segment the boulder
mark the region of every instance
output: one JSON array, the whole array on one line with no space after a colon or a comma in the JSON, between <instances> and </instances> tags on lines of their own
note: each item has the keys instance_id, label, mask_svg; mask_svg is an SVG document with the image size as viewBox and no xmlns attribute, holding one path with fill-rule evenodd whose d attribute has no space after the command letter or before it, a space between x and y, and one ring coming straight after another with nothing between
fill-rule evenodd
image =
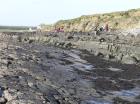
<instances>
[{"instance_id":1,"label":"boulder","mask_svg":"<svg viewBox=\"0 0 140 104\"><path fill-rule=\"evenodd\" d=\"M7 103L7 99L6 99L3 97L1 97L0 100L0 104L6 104Z\"/></svg>"},{"instance_id":2,"label":"boulder","mask_svg":"<svg viewBox=\"0 0 140 104\"><path fill-rule=\"evenodd\" d=\"M97 50L94 54L95 56L104 57L103 53L102 53L98 51Z\"/></svg>"},{"instance_id":3,"label":"boulder","mask_svg":"<svg viewBox=\"0 0 140 104\"><path fill-rule=\"evenodd\" d=\"M124 56L123 55L122 62L122 63L129 64L136 64L138 62L136 58L128 55Z\"/></svg>"},{"instance_id":4,"label":"boulder","mask_svg":"<svg viewBox=\"0 0 140 104\"><path fill-rule=\"evenodd\" d=\"M66 43L64 46L65 48L69 48L72 47L72 43L68 42L70 43Z\"/></svg>"},{"instance_id":5,"label":"boulder","mask_svg":"<svg viewBox=\"0 0 140 104\"><path fill-rule=\"evenodd\" d=\"M70 40L74 38L73 36L68 36L67 39Z\"/></svg>"},{"instance_id":6,"label":"boulder","mask_svg":"<svg viewBox=\"0 0 140 104\"><path fill-rule=\"evenodd\" d=\"M123 56L122 52L121 54L120 52L116 57L117 60L120 61L122 60Z\"/></svg>"},{"instance_id":7,"label":"boulder","mask_svg":"<svg viewBox=\"0 0 140 104\"><path fill-rule=\"evenodd\" d=\"M35 41L33 40L29 40L29 44L33 43Z\"/></svg>"},{"instance_id":8,"label":"boulder","mask_svg":"<svg viewBox=\"0 0 140 104\"><path fill-rule=\"evenodd\" d=\"M134 54L131 56L136 58L136 60L140 61L140 54Z\"/></svg>"},{"instance_id":9,"label":"boulder","mask_svg":"<svg viewBox=\"0 0 140 104\"><path fill-rule=\"evenodd\" d=\"M112 55L110 54L109 54L107 54L105 58L108 60L116 58Z\"/></svg>"}]
</instances>

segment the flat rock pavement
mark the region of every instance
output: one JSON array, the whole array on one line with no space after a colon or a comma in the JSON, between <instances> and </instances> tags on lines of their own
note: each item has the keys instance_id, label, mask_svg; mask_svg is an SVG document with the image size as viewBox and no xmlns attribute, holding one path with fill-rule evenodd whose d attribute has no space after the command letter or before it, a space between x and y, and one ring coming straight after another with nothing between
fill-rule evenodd
<instances>
[{"instance_id":1,"label":"flat rock pavement","mask_svg":"<svg viewBox=\"0 0 140 104\"><path fill-rule=\"evenodd\" d=\"M139 91L140 82L139 75L140 77L140 67L135 65L124 65L116 63L103 60L98 58L91 55L86 52L83 52L79 50L72 50L62 49L40 43L22 43L16 42L11 40L11 42L1 41L2 44L0 48L0 62L1 66L0 71L0 104L120 104L140 104L140 89ZM127 102L129 103L122 103Z\"/></svg>"}]
</instances>

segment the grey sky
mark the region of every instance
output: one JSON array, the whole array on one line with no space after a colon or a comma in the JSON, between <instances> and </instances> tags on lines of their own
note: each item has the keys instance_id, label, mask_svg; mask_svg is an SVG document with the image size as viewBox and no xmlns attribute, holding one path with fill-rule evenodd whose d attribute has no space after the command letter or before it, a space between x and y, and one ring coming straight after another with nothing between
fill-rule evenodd
<instances>
[{"instance_id":1,"label":"grey sky","mask_svg":"<svg viewBox=\"0 0 140 104\"><path fill-rule=\"evenodd\" d=\"M98 13L110 12L115 11L126 10L136 8L140 8L140 0L0 0L0 25L37 25L41 23L46 23L48 24L53 23L61 19L68 19L78 17L82 15L86 15Z\"/></svg>"}]
</instances>

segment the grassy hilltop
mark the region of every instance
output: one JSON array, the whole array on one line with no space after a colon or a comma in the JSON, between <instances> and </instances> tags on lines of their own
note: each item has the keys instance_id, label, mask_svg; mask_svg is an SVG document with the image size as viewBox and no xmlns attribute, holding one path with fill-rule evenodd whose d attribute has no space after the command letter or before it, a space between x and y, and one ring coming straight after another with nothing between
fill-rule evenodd
<instances>
[{"instance_id":1,"label":"grassy hilltop","mask_svg":"<svg viewBox=\"0 0 140 104\"><path fill-rule=\"evenodd\" d=\"M108 13L102 14L88 15L84 15L78 18L67 20L61 20L56 23L53 25L45 25L43 26L44 30L51 30L55 28L56 27L64 27L65 31L88 31L92 30L92 28L98 24L100 26L98 27L105 25L106 23L109 24L110 28L115 29L125 29L140 28L140 9L132 9L132 10L117 12Z\"/></svg>"}]
</instances>

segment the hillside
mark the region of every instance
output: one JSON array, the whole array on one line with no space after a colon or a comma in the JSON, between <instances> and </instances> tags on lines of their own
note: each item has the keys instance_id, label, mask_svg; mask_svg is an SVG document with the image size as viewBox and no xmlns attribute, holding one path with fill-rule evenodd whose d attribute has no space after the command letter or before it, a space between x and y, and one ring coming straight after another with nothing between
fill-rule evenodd
<instances>
[{"instance_id":1,"label":"hillside","mask_svg":"<svg viewBox=\"0 0 140 104\"><path fill-rule=\"evenodd\" d=\"M69 20L61 20L56 23L52 26L53 25L49 26L47 25L46 27L44 24L43 29L46 30L52 30L55 29L53 28L64 27L65 31L91 31L94 26L98 25L100 26L98 27L103 26L107 23L111 29L125 29L140 28L140 9L131 9L133 10L119 12L107 13L103 14L87 15L81 16L81 17Z\"/></svg>"}]
</instances>

